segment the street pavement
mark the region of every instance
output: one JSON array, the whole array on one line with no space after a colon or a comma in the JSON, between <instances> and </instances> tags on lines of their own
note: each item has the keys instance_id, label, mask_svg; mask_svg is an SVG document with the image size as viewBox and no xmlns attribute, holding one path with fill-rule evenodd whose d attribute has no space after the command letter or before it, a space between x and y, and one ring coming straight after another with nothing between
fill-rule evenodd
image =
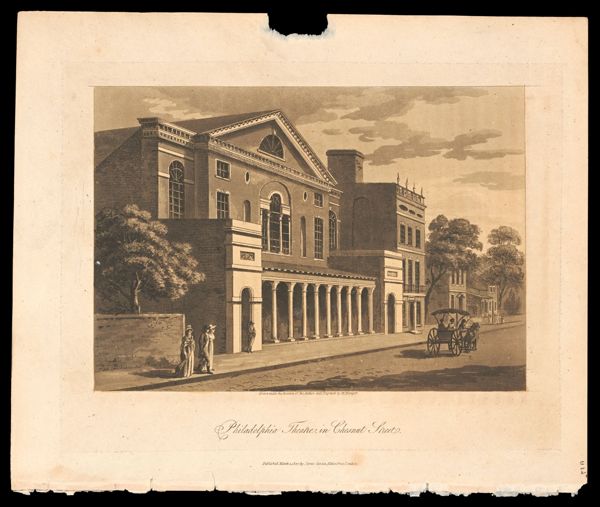
<instances>
[{"instance_id":1,"label":"street pavement","mask_svg":"<svg viewBox=\"0 0 600 507\"><path fill-rule=\"evenodd\" d=\"M317 359L298 364L230 374L219 378L205 377L197 381L172 385L156 385L152 389L161 390L194 391L282 391L305 390L405 391L442 390L469 391L501 391L525 389L525 365L526 359L525 322L513 323L500 326L483 326L477 350L457 357L451 356L443 344L439 357L428 357L424 341L426 335L420 335L417 340L381 350L358 352L349 355Z\"/></svg>"}]
</instances>

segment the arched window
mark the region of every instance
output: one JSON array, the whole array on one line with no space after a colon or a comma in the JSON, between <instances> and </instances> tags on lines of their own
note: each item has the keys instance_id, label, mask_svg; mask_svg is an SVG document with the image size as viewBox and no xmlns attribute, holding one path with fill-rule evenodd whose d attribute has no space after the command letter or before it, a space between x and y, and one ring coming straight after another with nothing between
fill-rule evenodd
<instances>
[{"instance_id":1,"label":"arched window","mask_svg":"<svg viewBox=\"0 0 600 507\"><path fill-rule=\"evenodd\" d=\"M169 167L169 218L177 218L175 219L183 218L184 214L184 168L181 162L177 161L173 161Z\"/></svg>"},{"instance_id":2,"label":"arched window","mask_svg":"<svg viewBox=\"0 0 600 507\"><path fill-rule=\"evenodd\" d=\"M272 252L279 253L281 248L281 196L278 194L273 194L270 201L270 206L269 210L270 214L270 223L269 227L270 231L270 251Z\"/></svg>"},{"instance_id":3,"label":"arched window","mask_svg":"<svg viewBox=\"0 0 600 507\"><path fill-rule=\"evenodd\" d=\"M289 255L291 252L291 219L290 214L291 210L289 202L280 192L271 192L268 199L264 198L261 199L260 216L260 220L262 224L262 249L266 252Z\"/></svg>"},{"instance_id":4,"label":"arched window","mask_svg":"<svg viewBox=\"0 0 600 507\"><path fill-rule=\"evenodd\" d=\"M243 204L243 221L246 222L250 222L252 221L251 216L251 205L250 201L246 200Z\"/></svg>"},{"instance_id":5,"label":"arched window","mask_svg":"<svg viewBox=\"0 0 600 507\"><path fill-rule=\"evenodd\" d=\"M283 146L280 139L276 135L272 134L265 137L262 141L259 147L259 150L268 154L273 155L279 158L283 158L284 156Z\"/></svg>"},{"instance_id":6,"label":"arched window","mask_svg":"<svg viewBox=\"0 0 600 507\"><path fill-rule=\"evenodd\" d=\"M337 249L337 218L336 214L333 211L329 211L329 247L332 251Z\"/></svg>"},{"instance_id":7,"label":"arched window","mask_svg":"<svg viewBox=\"0 0 600 507\"><path fill-rule=\"evenodd\" d=\"M300 224L300 235L301 251L301 255L302 257L306 257L306 221L305 217L301 217Z\"/></svg>"}]
</instances>

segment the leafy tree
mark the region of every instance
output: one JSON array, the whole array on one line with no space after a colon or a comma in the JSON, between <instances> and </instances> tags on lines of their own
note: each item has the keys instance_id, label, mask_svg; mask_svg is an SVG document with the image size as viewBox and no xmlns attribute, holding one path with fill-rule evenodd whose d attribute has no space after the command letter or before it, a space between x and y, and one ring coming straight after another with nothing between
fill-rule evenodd
<instances>
[{"instance_id":1,"label":"leafy tree","mask_svg":"<svg viewBox=\"0 0 600 507\"><path fill-rule=\"evenodd\" d=\"M498 308L502 310L504 297L509 289L516 289L522 286L524 279L524 272L523 268L525 260L523 253L516 248L521 244L521 239L517 230L507 226L502 226L492 230L488 236L488 241L491 245L482 259L480 276L483 281L489 285L496 285L498 293Z\"/></svg>"},{"instance_id":2,"label":"leafy tree","mask_svg":"<svg viewBox=\"0 0 600 507\"><path fill-rule=\"evenodd\" d=\"M514 290L510 290L504 304L504 308L507 314L514 315L518 313L520 309L521 305L521 300Z\"/></svg>"},{"instance_id":3,"label":"leafy tree","mask_svg":"<svg viewBox=\"0 0 600 507\"><path fill-rule=\"evenodd\" d=\"M479 227L462 218L449 219L443 215L438 215L429 225L429 237L425 246L428 275L428 285L425 300L425 311L427 312L431 295L434 289L447 272L456 269L470 270L476 268L478 261L476 251L483 249L479 237L480 231Z\"/></svg>"},{"instance_id":4,"label":"leafy tree","mask_svg":"<svg viewBox=\"0 0 600 507\"><path fill-rule=\"evenodd\" d=\"M171 242L166 237L168 230L164 224L151 218L150 213L139 209L136 205L127 205L120 210L104 209L96 215L95 246L95 288L103 298L117 304L119 308L126 309L134 313L141 313L140 293L152 300L163 298L174 300L184 296L191 285L204 281L204 274L196 271L197 262L191 254L191 246L186 243Z\"/></svg>"},{"instance_id":5,"label":"leafy tree","mask_svg":"<svg viewBox=\"0 0 600 507\"><path fill-rule=\"evenodd\" d=\"M517 246L521 244L521 239L519 233L514 229L510 227L506 226L500 226L497 228L492 230L488 236L488 242L492 245L513 245Z\"/></svg>"}]
</instances>

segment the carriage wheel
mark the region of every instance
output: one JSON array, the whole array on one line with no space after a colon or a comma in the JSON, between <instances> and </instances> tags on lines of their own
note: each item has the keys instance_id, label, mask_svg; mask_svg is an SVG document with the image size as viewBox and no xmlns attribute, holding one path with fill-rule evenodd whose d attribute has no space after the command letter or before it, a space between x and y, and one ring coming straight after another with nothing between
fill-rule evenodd
<instances>
[{"instance_id":1,"label":"carriage wheel","mask_svg":"<svg viewBox=\"0 0 600 507\"><path fill-rule=\"evenodd\" d=\"M432 328L429 332L427 339L427 351L429 355L436 355L439 351L439 345L437 333L437 328Z\"/></svg>"},{"instance_id":2,"label":"carriage wheel","mask_svg":"<svg viewBox=\"0 0 600 507\"><path fill-rule=\"evenodd\" d=\"M449 343L449 348L451 352L454 356L458 356L461 354L462 350L462 341L460 336L458 332L454 331L451 336Z\"/></svg>"}]
</instances>

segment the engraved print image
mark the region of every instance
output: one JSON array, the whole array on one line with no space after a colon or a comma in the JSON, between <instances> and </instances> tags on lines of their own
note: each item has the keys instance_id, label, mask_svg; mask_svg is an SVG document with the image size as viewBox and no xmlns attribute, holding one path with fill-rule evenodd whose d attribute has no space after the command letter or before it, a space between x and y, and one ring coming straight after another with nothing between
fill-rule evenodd
<instances>
[{"instance_id":1,"label":"engraved print image","mask_svg":"<svg viewBox=\"0 0 600 507\"><path fill-rule=\"evenodd\" d=\"M523 86L478 87L96 87L94 94L95 330L94 334L95 390L258 391L434 391L438 390L525 391L525 95Z\"/></svg>"}]
</instances>

